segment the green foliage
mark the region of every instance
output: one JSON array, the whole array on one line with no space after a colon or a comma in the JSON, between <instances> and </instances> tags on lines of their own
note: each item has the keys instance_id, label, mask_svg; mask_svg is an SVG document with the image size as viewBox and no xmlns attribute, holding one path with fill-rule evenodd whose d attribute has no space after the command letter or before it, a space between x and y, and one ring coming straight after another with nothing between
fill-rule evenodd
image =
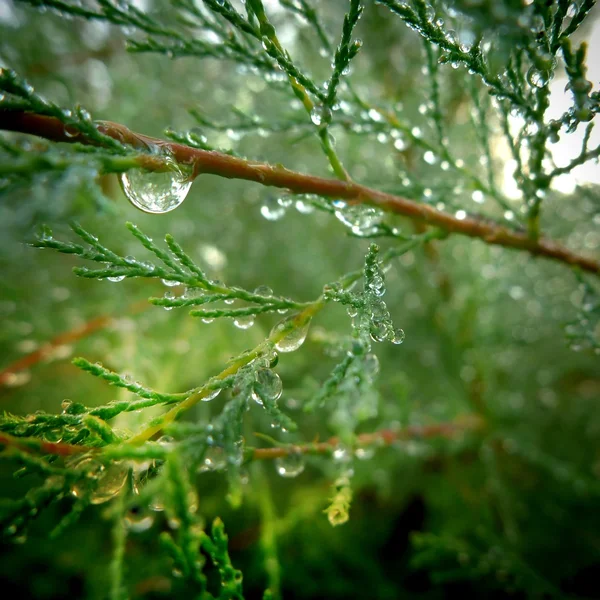
<instances>
[{"instance_id":1,"label":"green foliage","mask_svg":"<svg viewBox=\"0 0 600 600\"><path fill-rule=\"evenodd\" d=\"M2 348L0 439L1 478L0 529L6 558L0 571L11 595L35 597L251 599L444 596L595 597L585 577L600 564L598 420L600 305L597 278L569 267L578 253L598 256L600 203L597 183L577 178L600 157L593 130L600 101L586 36L597 18L592 0L546 2L386 0L311 3L307 0L91 0L17 0L0 13L0 229ZM418 221L423 205L468 226L461 237ZM521 251L502 248L478 227L490 224L527 240ZM238 179L241 166L277 173L279 190ZM350 201L327 194L328 177L368 186ZM571 248L553 264L533 259L543 237ZM294 194L288 169L314 175L312 194ZM397 194L415 219L400 217L382 192ZM195 155L220 166L219 179L196 167ZM163 138L188 147L178 164L176 148ZM27 577L35 565L46 565L43 575Z\"/></svg>"}]
</instances>

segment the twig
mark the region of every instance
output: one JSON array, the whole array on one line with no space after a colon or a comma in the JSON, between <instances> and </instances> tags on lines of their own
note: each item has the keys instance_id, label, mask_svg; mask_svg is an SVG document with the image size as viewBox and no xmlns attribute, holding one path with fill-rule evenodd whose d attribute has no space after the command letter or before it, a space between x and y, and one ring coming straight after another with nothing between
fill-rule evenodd
<instances>
[{"instance_id":1,"label":"twig","mask_svg":"<svg viewBox=\"0 0 600 600\"><path fill-rule=\"evenodd\" d=\"M66 332L61 333L39 348L7 365L4 369L0 370L0 385L3 385L10 381L12 375L18 372L29 368L42 361L48 356L52 354L53 349L63 345L72 343L81 339L95 332L111 325L114 321L115 317L108 315L101 315L90 320L85 323ZM130 306L130 312L135 314L149 307L147 301L141 301Z\"/></svg>"},{"instance_id":2,"label":"twig","mask_svg":"<svg viewBox=\"0 0 600 600\"><path fill-rule=\"evenodd\" d=\"M475 416L469 416L456 421L422 426L416 425L398 429L386 429L358 435L356 439L356 445L362 448L366 446L388 446L399 441L413 439L422 439L436 437L441 437L451 439L467 431L473 431L484 427L481 419ZM342 441L337 437L332 437L325 441L298 445L290 445L283 447L257 448L253 450L251 456L251 460L268 460L283 457L292 454L324 454L332 452Z\"/></svg>"},{"instance_id":3,"label":"twig","mask_svg":"<svg viewBox=\"0 0 600 600\"><path fill-rule=\"evenodd\" d=\"M285 189L297 194L317 194L325 197L342 199L355 203L367 203L397 214L442 228L446 231L480 239L489 244L527 251L536 256L542 256L575 266L592 273L600 274L600 262L589 257L580 255L550 239L530 239L527 233L509 229L495 223L469 217L462 218L437 210L432 206L376 190L353 182L319 177L288 170L282 166L256 162L212 151L203 150L138 134L119 124L107 121L98 122L98 129L103 134L136 147L158 146L167 149L179 163L193 166L195 175L208 173L228 178L252 181L265 185ZM51 140L65 142L92 143L81 135L73 137L57 119L24 112L0 112L0 129L29 133ZM161 158L144 153L135 160L141 167L152 170L164 168Z\"/></svg>"}]
</instances>

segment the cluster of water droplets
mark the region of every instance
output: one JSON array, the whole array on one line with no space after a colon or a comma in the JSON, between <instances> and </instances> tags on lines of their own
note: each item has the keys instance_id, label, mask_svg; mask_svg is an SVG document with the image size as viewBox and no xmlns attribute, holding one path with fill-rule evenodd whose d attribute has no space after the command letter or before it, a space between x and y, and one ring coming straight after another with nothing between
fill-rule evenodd
<instances>
[{"instance_id":1,"label":"cluster of water droplets","mask_svg":"<svg viewBox=\"0 0 600 600\"><path fill-rule=\"evenodd\" d=\"M161 152L160 157L164 164L165 171L147 171L143 169L132 169L120 175L120 183L125 195L132 204L142 211L155 214L165 213L175 209L184 201L192 184L193 179L189 170L181 167L173 157L167 153Z\"/></svg>"},{"instance_id":2,"label":"cluster of water droplets","mask_svg":"<svg viewBox=\"0 0 600 600\"><path fill-rule=\"evenodd\" d=\"M366 237L375 235L380 231L382 222L384 218L384 212L377 208L365 205L350 205L340 199L333 202L335 210L334 214L337 219L352 231L355 236Z\"/></svg>"},{"instance_id":3,"label":"cluster of water droplets","mask_svg":"<svg viewBox=\"0 0 600 600\"><path fill-rule=\"evenodd\" d=\"M282 219L288 210L293 207L301 214L309 214L313 213L315 209L313 203L317 197L308 194L301 196L294 200L291 195L284 193L277 196L271 194L265 197L260 207L260 212L263 218L269 221L277 221Z\"/></svg>"}]
</instances>

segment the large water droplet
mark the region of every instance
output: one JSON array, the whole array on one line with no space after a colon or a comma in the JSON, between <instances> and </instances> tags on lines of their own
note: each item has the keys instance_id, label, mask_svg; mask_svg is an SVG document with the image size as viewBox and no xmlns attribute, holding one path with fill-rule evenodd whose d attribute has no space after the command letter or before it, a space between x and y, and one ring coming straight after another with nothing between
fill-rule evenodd
<instances>
[{"instance_id":1,"label":"large water droplet","mask_svg":"<svg viewBox=\"0 0 600 600\"><path fill-rule=\"evenodd\" d=\"M264 368L257 371L255 375L255 387L252 392L252 397L258 404L263 405L263 400L261 395L273 401L278 400L282 393L282 383L278 374L272 370L267 368Z\"/></svg>"},{"instance_id":2,"label":"large water droplet","mask_svg":"<svg viewBox=\"0 0 600 600\"><path fill-rule=\"evenodd\" d=\"M306 338L311 320L307 319L302 323L298 327L295 323L296 316L290 316L280 321L271 331L271 335L276 335L281 332L286 332L284 336L280 340L275 343L275 348L280 352L292 352L296 350L302 345Z\"/></svg>"},{"instance_id":3,"label":"large water droplet","mask_svg":"<svg viewBox=\"0 0 600 600\"><path fill-rule=\"evenodd\" d=\"M222 447L216 446L212 446L206 450L203 463L198 470L200 472L216 471L225 469L227 465L227 457Z\"/></svg>"},{"instance_id":4,"label":"large water droplet","mask_svg":"<svg viewBox=\"0 0 600 600\"><path fill-rule=\"evenodd\" d=\"M402 344L404 341L405 337L405 333L402 328L398 328L396 329L395 329L391 338L392 343L397 344L395 345Z\"/></svg>"},{"instance_id":5,"label":"large water droplet","mask_svg":"<svg viewBox=\"0 0 600 600\"><path fill-rule=\"evenodd\" d=\"M117 462L108 466L103 472L99 480L96 489L90 494L90 500L92 504L100 504L109 501L119 493L125 484L129 469L126 463L122 462Z\"/></svg>"},{"instance_id":6,"label":"large water droplet","mask_svg":"<svg viewBox=\"0 0 600 600\"><path fill-rule=\"evenodd\" d=\"M290 478L294 478L303 472L305 467L304 458L300 452L292 452L282 457L278 457L275 461L275 467L278 474L283 477Z\"/></svg>"},{"instance_id":7,"label":"large water droplet","mask_svg":"<svg viewBox=\"0 0 600 600\"><path fill-rule=\"evenodd\" d=\"M131 203L142 211L157 214L168 212L178 207L185 199L192 184L192 178L178 164L175 160L167 155L164 159L170 170L162 172L149 172L142 169L133 169L120 175L119 179L124 193Z\"/></svg>"}]
</instances>

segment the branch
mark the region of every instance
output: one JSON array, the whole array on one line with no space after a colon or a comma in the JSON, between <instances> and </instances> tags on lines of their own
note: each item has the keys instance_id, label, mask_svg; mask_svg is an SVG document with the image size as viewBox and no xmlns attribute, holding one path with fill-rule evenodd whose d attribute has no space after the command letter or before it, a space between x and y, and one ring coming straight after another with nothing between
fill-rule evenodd
<instances>
[{"instance_id":1,"label":"branch","mask_svg":"<svg viewBox=\"0 0 600 600\"><path fill-rule=\"evenodd\" d=\"M530 239L527 233L512 230L495 223L470 217L460 219L451 214L439 211L432 206L376 190L353 182L323 178L289 170L282 166L256 162L212 151L203 150L138 134L119 124L107 121L99 121L98 132L135 147L147 149L149 145L166 148L178 162L193 166L195 176L206 173L228 178L252 181L268 186L286 189L295 194L316 194L324 197L342 199L354 203L366 203L397 214L441 228L445 231L480 239L486 243L530 252L533 255L550 258L595 274L600 274L600 262L592 258L580 255L556 242L546 239ZM0 129L32 134L54 141L93 144L82 135L73 136L58 119L25 112L0 112ZM164 168L161 157L143 154L135 159L141 167L153 170Z\"/></svg>"},{"instance_id":2,"label":"branch","mask_svg":"<svg viewBox=\"0 0 600 600\"><path fill-rule=\"evenodd\" d=\"M468 416L456 421L422 426L416 425L398 429L385 429L369 433L360 434L356 438L356 446L361 448L369 446L389 446L396 442L404 440L440 437L451 439L467 431L474 431L483 427L481 419L475 416ZM282 447L262 448L254 448L249 456L250 460L268 460L282 457L292 454L324 454L331 453L342 441L337 437L331 437L327 441L298 445L290 445Z\"/></svg>"},{"instance_id":3,"label":"branch","mask_svg":"<svg viewBox=\"0 0 600 600\"><path fill-rule=\"evenodd\" d=\"M90 320L83 324L56 336L48 342L32 352L12 362L3 369L0 370L0 386L9 382L14 374L18 372L29 368L40 362L50 355L54 349L60 346L73 343L97 331L107 327L115 322L115 317L110 315L101 315ZM135 314L149 307L147 301L141 301L134 304L130 307L130 313Z\"/></svg>"}]
</instances>

